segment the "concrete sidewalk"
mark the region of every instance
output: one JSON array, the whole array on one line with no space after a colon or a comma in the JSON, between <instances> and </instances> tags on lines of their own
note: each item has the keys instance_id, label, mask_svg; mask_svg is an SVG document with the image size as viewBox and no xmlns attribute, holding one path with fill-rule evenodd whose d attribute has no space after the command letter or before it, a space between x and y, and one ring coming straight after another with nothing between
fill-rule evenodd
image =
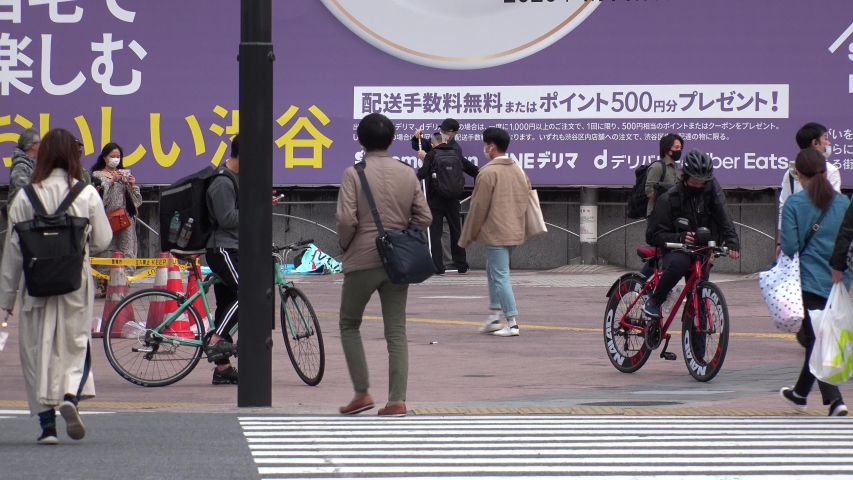
<instances>
[{"instance_id":1,"label":"concrete sidewalk","mask_svg":"<svg viewBox=\"0 0 853 480\"><path fill-rule=\"evenodd\" d=\"M778 397L779 388L795 383L805 353L791 335L782 334L772 327L756 281L737 275L711 275L720 284L728 303L732 327L728 353L721 373L709 383L698 383L688 374L676 334L668 350L677 353L678 361L664 361L657 350L641 370L631 375L614 370L605 353L602 330L606 291L620 273L619 269L582 274L513 272L513 283L519 309L520 337L502 338L476 333L489 307L484 272L473 272L465 277L451 273L410 288L408 311L410 370L407 406L418 413L520 412L755 415L792 413ZM327 372L318 387L305 386L295 374L284 349L280 330L274 331L273 408L258 411L276 413L334 413L353 396L341 348L337 322L342 276L290 277L306 292L319 316L325 340ZM98 398L85 403L83 408L217 412L244 411L236 408L237 387L211 385L212 366L203 360L193 373L173 386L148 389L130 384L115 373L106 360L100 339L93 343ZM362 331L371 372L373 398L379 403L386 402L388 362L377 296L367 307ZM0 408L26 408L14 320L7 349L0 353ZM810 396L812 414L826 415L817 393ZM849 386L841 390L853 399Z\"/></svg>"}]
</instances>

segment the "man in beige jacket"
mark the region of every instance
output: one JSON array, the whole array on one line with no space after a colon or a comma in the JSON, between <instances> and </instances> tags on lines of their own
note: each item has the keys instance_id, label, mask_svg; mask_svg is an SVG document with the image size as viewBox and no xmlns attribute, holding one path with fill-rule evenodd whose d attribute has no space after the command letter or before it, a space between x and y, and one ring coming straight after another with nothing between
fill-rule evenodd
<instances>
[{"instance_id":1,"label":"man in beige jacket","mask_svg":"<svg viewBox=\"0 0 853 480\"><path fill-rule=\"evenodd\" d=\"M341 339L346 360L356 395L349 404L339 409L341 414L356 414L374 407L374 403L368 392L368 370L360 330L364 310L374 292L378 291L382 307L385 334L389 356L389 403L377 413L383 416L404 416L407 386L408 362L406 330L406 309L408 285L396 285L391 283L383 267L376 247L377 229L357 172L354 167L349 167L344 172L338 197L336 215L339 244L344 254L343 259L344 279L340 311ZM358 139L365 151L364 172L385 230L405 230L414 224L425 229L433 219L415 174L411 168L390 156L387 151L394 138L395 126L387 117L380 114L369 114L361 120L357 128Z\"/></svg>"},{"instance_id":2,"label":"man in beige jacket","mask_svg":"<svg viewBox=\"0 0 853 480\"><path fill-rule=\"evenodd\" d=\"M466 248L475 241L486 245L486 263L490 303L490 315L478 331L505 337L520 335L517 320L518 313L510 280L510 257L515 248L525 242L525 224L529 193L531 189L529 180L522 170L505 154L511 139L507 132L499 128L492 127L483 131L484 153L491 161L480 169L470 203L470 208L459 243L461 247ZM502 328L499 315L502 310L507 322Z\"/></svg>"}]
</instances>

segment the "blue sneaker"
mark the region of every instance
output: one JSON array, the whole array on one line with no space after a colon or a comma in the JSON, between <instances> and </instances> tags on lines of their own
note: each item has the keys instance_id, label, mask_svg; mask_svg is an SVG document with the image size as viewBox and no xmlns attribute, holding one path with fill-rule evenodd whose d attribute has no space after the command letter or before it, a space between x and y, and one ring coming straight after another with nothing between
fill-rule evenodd
<instances>
[{"instance_id":1,"label":"blue sneaker","mask_svg":"<svg viewBox=\"0 0 853 480\"><path fill-rule=\"evenodd\" d=\"M653 318L659 318L662 316L661 311L661 307L657 303L652 300L648 300L643 307L643 312L647 315Z\"/></svg>"}]
</instances>

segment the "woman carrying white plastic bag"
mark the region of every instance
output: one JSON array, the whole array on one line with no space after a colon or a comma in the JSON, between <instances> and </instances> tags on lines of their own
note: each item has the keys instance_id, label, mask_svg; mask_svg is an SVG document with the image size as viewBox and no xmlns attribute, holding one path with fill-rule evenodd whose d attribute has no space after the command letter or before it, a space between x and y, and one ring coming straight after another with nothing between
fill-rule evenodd
<instances>
[{"instance_id":1,"label":"woman carrying white plastic bag","mask_svg":"<svg viewBox=\"0 0 853 480\"><path fill-rule=\"evenodd\" d=\"M815 342L809 310L823 310L834 283L843 281L846 288L850 285L849 276L840 272L832 272L829 262L844 213L850 202L844 195L836 195L826 177L825 159L817 150L809 148L800 151L795 160L796 173L804 190L788 198L783 208L782 222L782 252L790 258L799 251L800 274L803 302L806 311L797 338L805 348L805 357L802 369L796 385L780 389L781 398L798 411L805 411L807 406L806 399L816 380L809 367L809 362ZM818 380L818 384L824 405L829 405L829 416L845 416L848 412L838 387ZM809 232L813 232L806 248L802 247Z\"/></svg>"}]
</instances>

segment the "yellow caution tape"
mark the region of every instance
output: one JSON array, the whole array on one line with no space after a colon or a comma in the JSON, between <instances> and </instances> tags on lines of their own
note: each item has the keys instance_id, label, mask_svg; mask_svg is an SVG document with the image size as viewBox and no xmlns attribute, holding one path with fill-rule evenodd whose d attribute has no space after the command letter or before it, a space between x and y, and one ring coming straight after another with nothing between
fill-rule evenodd
<instances>
[{"instance_id":1,"label":"yellow caution tape","mask_svg":"<svg viewBox=\"0 0 853 480\"><path fill-rule=\"evenodd\" d=\"M90 265L109 266L142 267L153 267L134 275L126 277L131 282L150 276L155 275L158 267L168 266L172 264L179 266L182 270L186 270L190 268L190 263L181 263L173 258L98 258L90 257ZM90 270L94 278L109 280L110 276L99 272L94 268Z\"/></svg>"},{"instance_id":2,"label":"yellow caution tape","mask_svg":"<svg viewBox=\"0 0 853 480\"><path fill-rule=\"evenodd\" d=\"M110 266L123 266L146 267L151 267L168 266L175 260L168 258L90 258L90 263L93 265Z\"/></svg>"},{"instance_id":3,"label":"yellow caution tape","mask_svg":"<svg viewBox=\"0 0 853 480\"><path fill-rule=\"evenodd\" d=\"M127 276L128 281L131 282L138 280L142 278L148 277L156 274L157 268L150 268L138 274L130 276ZM94 277L100 279L109 280L110 276L103 274L92 268L91 272Z\"/></svg>"}]
</instances>

